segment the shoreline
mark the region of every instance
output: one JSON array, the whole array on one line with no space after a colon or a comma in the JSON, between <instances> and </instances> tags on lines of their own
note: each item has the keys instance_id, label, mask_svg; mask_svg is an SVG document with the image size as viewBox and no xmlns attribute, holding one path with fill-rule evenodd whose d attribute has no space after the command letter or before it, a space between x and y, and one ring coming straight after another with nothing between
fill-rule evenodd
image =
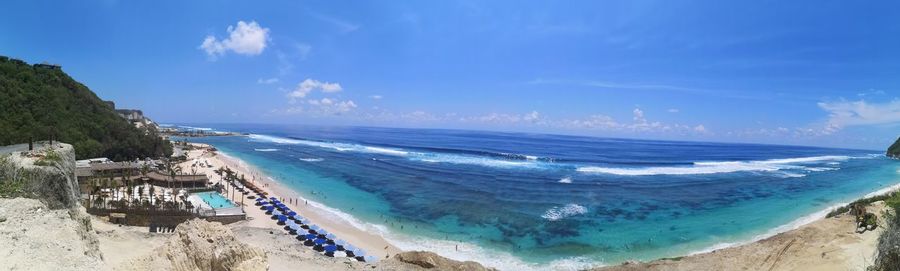
<instances>
[{"instance_id":1,"label":"shoreline","mask_svg":"<svg viewBox=\"0 0 900 271\"><path fill-rule=\"evenodd\" d=\"M368 254L381 259L403 252L380 235L366 230L360 229L352 225L359 222L347 220L346 216L334 215L339 210L327 210L332 209L320 203L306 199L290 189L285 187L272 177L265 174L244 161L219 150L214 156L207 153L195 154L198 150L188 152L188 159L185 163L188 169L193 161L205 161L214 166L210 168L202 168L199 172L213 176L217 176L212 171L222 166L226 166L250 179L271 196L287 199L296 199L296 202L289 203L285 201L293 209L317 225L333 233L338 237L357 247L364 249ZM254 201L244 199L244 209L248 217L248 225L255 227L276 229L281 230L281 226L277 226L264 212L254 205ZM190 143L204 147L213 145L198 143ZM301 200L310 204L300 204ZM241 204L239 200L234 204Z\"/></svg>"},{"instance_id":2,"label":"shoreline","mask_svg":"<svg viewBox=\"0 0 900 271\"><path fill-rule=\"evenodd\" d=\"M624 264L587 261L580 257L565 258L542 264L528 263L506 252L489 250L468 242L419 237L419 240L428 239L427 243L417 242L415 237L392 232L384 226L359 220L352 215L318 202L309 200L249 163L218 149L216 157L200 157L210 160L217 159L229 167L254 179L256 184L267 184L260 187L276 196L296 199L309 202L308 206L290 204L300 210L314 222L356 245L351 239L376 241L381 247L360 243L359 247L364 248L371 255L377 255L374 251L384 251L389 256L405 251L418 250L430 251L455 260L474 261L503 270L509 269L520 270L577 270L614 267ZM761 242L778 235L794 231L809 225L826 219L826 214L835 209L848 204L852 201L839 203L797 218L789 222L770 229L763 233L742 241L717 243L702 249L688 252L674 258L681 258L714 253L721 250L737 248ZM900 182L864 195L855 200L881 195L900 189ZM664 260L669 258L661 258L646 261L647 263ZM202 146L215 146L210 144L198 143L190 143ZM315 217L309 215L310 211L319 215ZM454 251L455 246L459 247L460 251ZM385 251L384 246L389 247Z\"/></svg>"},{"instance_id":3,"label":"shoreline","mask_svg":"<svg viewBox=\"0 0 900 271\"><path fill-rule=\"evenodd\" d=\"M692 256L709 253L719 250L743 246L764 240L780 234L796 230L810 224L826 219L826 215L830 212L840 207L846 206L854 201L883 195L895 191L900 190L900 183L898 183L872 192L848 202L842 202L793 220L785 224L772 228L766 232L755 236L748 240L729 243L719 243L697 251L691 252L682 256L675 256L680 257ZM650 260L655 261L660 259Z\"/></svg>"},{"instance_id":4,"label":"shoreline","mask_svg":"<svg viewBox=\"0 0 900 271\"><path fill-rule=\"evenodd\" d=\"M484 266L505 270L581 270L605 266L597 262L588 262L581 258L564 258L541 264L529 263L507 252L488 249L469 242L408 235L391 231L384 226L363 221L349 214L316 201L307 199L269 175L264 173L253 165L218 148L215 156L205 155L198 157L189 154L187 164L195 159L220 162L241 174L245 174L248 179L256 179L252 182L272 196L298 199L298 202L307 201L309 205L288 204L296 211L316 224L326 229L355 246L365 249L372 256L374 251L385 252L389 256L408 251L428 251L453 260L478 262ZM259 220L265 222L260 224L250 221L249 225L256 227L276 228L267 215L263 215ZM249 204L248 217L257 212L262 213L257 207ZM216 147L212 144L190 142L189 144L206 147ZM371 242L378 245L364 244L352 240L360 240ZM211 176L217 176L211 171L219 167L215 166L209 169ZM313 211L317 216L308 215Z\"/></svg>"}]
</instances>

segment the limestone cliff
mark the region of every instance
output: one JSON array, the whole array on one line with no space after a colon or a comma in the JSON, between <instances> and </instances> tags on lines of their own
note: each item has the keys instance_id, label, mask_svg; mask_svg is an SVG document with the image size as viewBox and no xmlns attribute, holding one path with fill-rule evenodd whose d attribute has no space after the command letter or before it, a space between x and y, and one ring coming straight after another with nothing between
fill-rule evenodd
<instances>
[{"instance_id":1,"label":"limestone cliff","mask_svg":"<svg viewBox=\"0 0 900 271\"><path fill-rule=\"evenodd\" d=\"M0 231L8 233L0 236L0 243L14 245L4 247L19 252L25 252L53 241L50 237L55 238L61 247L67 247L66 253L51 253L44 248L28 253L37 256L44 255L52 259L64 256L71 256L68 261L79 262L72 253L84 256L83 262L102 261L102 255L99 249L97 236L93 231L89 216L79 202L78 186L74 171L75 165L75 154L72 146L64 143L51 144L44 142L36 145L34 150L29 151L26 144L2 147L0 167L0 183L10 195L31 198L28 200L19 198L7 200L7 204L0 204L2 214L7 222L0 224Z\"/></svg>"}]
</instances>

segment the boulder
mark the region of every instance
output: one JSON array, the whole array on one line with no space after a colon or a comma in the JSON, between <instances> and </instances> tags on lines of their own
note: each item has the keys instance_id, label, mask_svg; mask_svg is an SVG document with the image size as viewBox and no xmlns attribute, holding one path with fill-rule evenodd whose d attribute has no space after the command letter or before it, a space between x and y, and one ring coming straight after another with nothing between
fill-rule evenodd
<instances>
[{"instance_id":1,"label":"boulder","mask_svg":"<svg viewBox=\"0 0 900 271\"><path fill-rule=\"evenodd\" d=\"M262 249L239 242L228 228L217 222L210 222L199 219L194 219L179 225L174 235L162 246L156 249L150 255L128 262L117 268L119 270L157 270L190 271L260 271L268 270L268 258Z\"/></svg>"},{"instance_id":2,"label":"boulder","mask_svg":"<svg viewBox=\"0 0 900 271\"><path fill-rule=\"evenodd\" d=\"M465 271L477 271L494 270L496 269L486 268L477 262L469 261L462 262L460 261L452 260L431 252L419 251L411 251L409 252L404 252L394 255L389 261L396 261L407 264L414 265L427 270L442 270ZM378 265L391 264L389 263L381 263Z\"/></svg>"}]
</instances>

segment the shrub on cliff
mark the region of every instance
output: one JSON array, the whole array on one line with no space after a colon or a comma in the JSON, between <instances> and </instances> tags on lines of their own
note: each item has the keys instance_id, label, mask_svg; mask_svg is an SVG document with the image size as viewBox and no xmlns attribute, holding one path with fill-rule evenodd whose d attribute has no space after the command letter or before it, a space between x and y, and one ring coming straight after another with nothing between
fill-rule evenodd
<instances>
[{"instance_id":1,"label":"shrub on cliff","mask_svg":"<svg viewBox=\"0 0 900 271\"><path fill-rule=\"evenodd\" d=\"M130 160L136 158L168 156L172 151L171 144L157 136L157 132L151 128L138 129L114 112L114 108L97 97L90 89L74 80L61 70L31 66L19 60L0 57L0 132L0 146L27 142L31 140L44 140L55 136L57 140L73 144L78 158L107 157L114 160Z\"/></svg>"}]
</instances>

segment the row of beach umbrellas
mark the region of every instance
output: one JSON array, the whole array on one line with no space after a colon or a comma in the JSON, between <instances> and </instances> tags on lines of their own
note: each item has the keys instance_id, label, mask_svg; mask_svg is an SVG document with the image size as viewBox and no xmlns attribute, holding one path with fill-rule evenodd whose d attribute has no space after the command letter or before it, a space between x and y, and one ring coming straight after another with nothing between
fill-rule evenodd
<instances>
[{"instance_id":1,"label":"row of beach umbrellas","mask_svg":"<svg viewBox=\"0 0 900 271\"><path fill-rule=\"evenodd\" d=\"M361 262L367 262L371 263L377 261L377 258L366 254L364 250L351 245L344 240L338 239L336 235L314 224L291 209L275 197L265 198L265 195L259 193L256 199L256 205L274 220L279 225L283 226L286 231L307 246L318 252L330 257L348 257L353 258Z\"/></svg>"}]
</instances>

